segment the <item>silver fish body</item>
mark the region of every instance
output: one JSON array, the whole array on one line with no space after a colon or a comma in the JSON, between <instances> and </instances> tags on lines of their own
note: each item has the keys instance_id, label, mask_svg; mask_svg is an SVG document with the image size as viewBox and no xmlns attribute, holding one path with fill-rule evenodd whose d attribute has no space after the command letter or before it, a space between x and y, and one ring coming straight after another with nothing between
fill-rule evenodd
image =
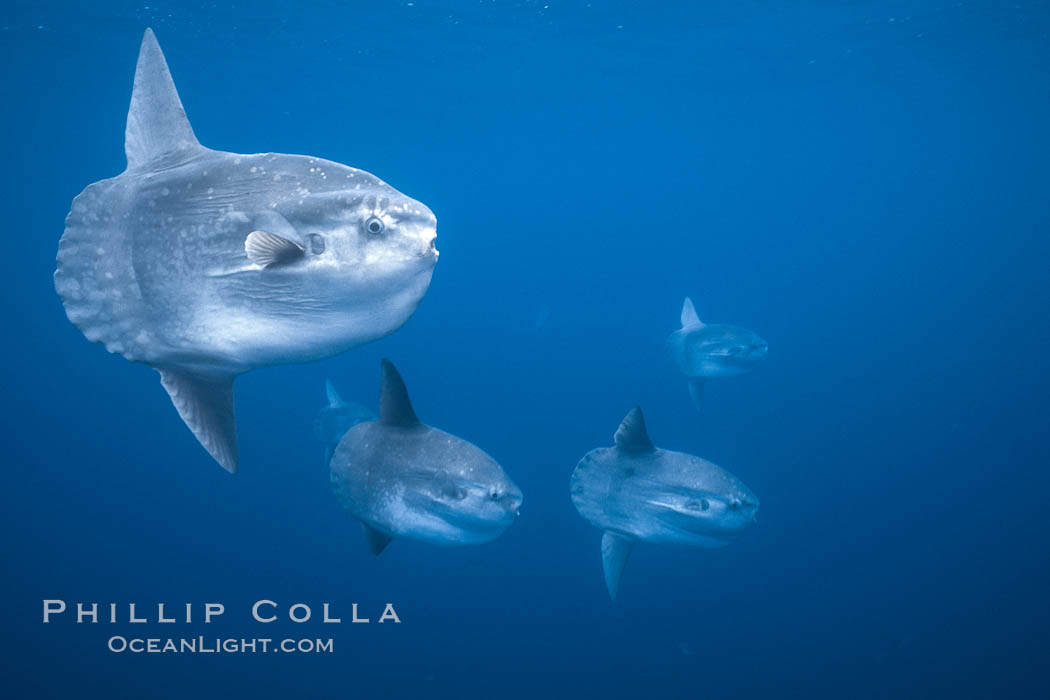
<instances>
[{"instance_id":1,"label":"silver fish body","mask_svg":"<svg viewBox=\"0 0 1050 700\"><path fill-rule=\"evenodd\" d=\"M367 542L375 555L392 539L400 536L445 546L480 544L494 540L513 523L522 501L522 494L496 461L472 443L421 423L412 409L403 381L392 364L384 360L380 420L357 424L348 431L336 449L329 465L334 492L349 513L362 522Z\"/></svg>"},{"instance_id":2,"label":"silver fish body","mask_svg":"<svg viewBox=\"0 0 1050 700\"><path fill-rule=\"evenodd\" d=\"M671 543L703 547L722 547L753 526L759 506L759 500L742 481L717 465L696 456L657 448L648 437L641 409L636 407L625 418L615 436L615 447L593 449L578 462L570 481L570 497L581 516L603 531L603 565L609 595L614 599L630 548L637 542Z\"/></svg>"},{"instance_id":3,"label":"silver fish body","mask_svg":"<svg viewBox=\"0 0 1050 700\"><path fill-rule=\"evenodd\" d=\"M118 176L89 185L73 202L59 247L54 281L68 317L90 341L103 343L109 351L155 368L181 417L214 459L231 472L238 464L233 404L233 378L254 368L322 359L394 332L413 314L429 285L436 261L436 219L430 210L365 171L310 156L265 153L244 155L208 149L197 142L154 34L148 29L142 41L125 133L127 169Z\"/></svg>"}]
</instances>

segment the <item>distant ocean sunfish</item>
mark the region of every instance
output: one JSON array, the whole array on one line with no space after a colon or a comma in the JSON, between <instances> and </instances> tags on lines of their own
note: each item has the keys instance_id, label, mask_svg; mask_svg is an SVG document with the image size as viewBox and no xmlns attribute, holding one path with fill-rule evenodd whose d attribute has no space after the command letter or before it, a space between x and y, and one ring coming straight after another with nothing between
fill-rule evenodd
<instances>
[{"instance_id":1,"label":"distant ocean sunfish","mask_svg":"<svg viewBox=\"0 0 1050 700\"><path fill-rule=\"evenodd\" d=\"M610 597L615 600L620 578L634 542L677 543L703 547L721 547L754 524L760 501L739 479L716 465L693 455L656 448L649 438L641 410L636 406L623 420L614 437L615 447L594 449L581 459L571 476L570 489L572 501L581 515L604 532L601 545L605 581Z\"/></svg>"},{"instance_id":2,"label":"distant ocean sunfish","mask_svg":"<svg viewBox=\"0 0 1050 700\"><path fill-rule=\"evenodd\" d=\"M196 140L153 32L147 29L141 45L126 130L127 169L117 177L91 184L74 200L59 247L55 284L70 320L93 342L102 342L109 351L155 368L181 417L216 461L232 473L238 465L232 382L237 375L260 367L321 359L392 333L408 320L426 293L437 258L435 216L426 206L398 192L369 173L323 159L271 153L241 155L206 149Z\"/></svg>"},{"instance_id":3,"label":"distant ocean sunfish","mask_svg":"<svg viewBox=\"0 0 1050 700\"><path fill-rule=\"evenodd\" d=\"M697 408L701 407L705 383L708 379L735 376L749 372L766 357L768 350L767 342L750 330L735 326L722 324L705 324L700 321L690 298L686 296L681 313L681 328L670 335L666 344L670 358L680 372L688 378L690 393Z\"/></svg>"},{"instance_id":4,"label":"distant ocean sunfish","mask_svg":"<svg viewBox=\"0 0 1050 700\"><path fill-rule=\"evenodd\" d=\"M316 438L325 445L325 465L329 463L335 448L349 429L358 423L375 420L376 416L372 410L355 402L347 402L342 399L330 380L326 380L326 396L328 404L320 410L314 422L314 433Z\"/></svg>"},{"instance_id":5,"label":"distant ocean sunfish","mask_svg":"<svg viewBox=\"0 0 1050 700\"><path fill-rule=\"evenodd\" d=\"M522 493L491 457L470 442L420 423L415 414L400 374L388 360L382 362L382 383L379 421L361 423L348 430L331 459L331 478L335 492L348 511L361 522L370 550L377 556L394 537L406 537L445 546L479 544L495 539L513 523L522 501Z\"/></svg>"}]
</instances>

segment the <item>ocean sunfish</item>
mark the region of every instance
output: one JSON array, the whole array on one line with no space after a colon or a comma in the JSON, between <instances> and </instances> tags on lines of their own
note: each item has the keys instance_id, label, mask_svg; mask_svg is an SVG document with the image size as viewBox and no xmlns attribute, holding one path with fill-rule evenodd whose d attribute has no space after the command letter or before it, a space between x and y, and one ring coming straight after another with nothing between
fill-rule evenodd
<instances>
[{"instance_id":1,"label":"ocean sunfish","mask_svg":"<svg viewBox=\"0 0 1050 700\"><path fill-rule=\"evenodd\" d=\"M582 516L604 532L601 543L604 577L610 597L615 600L622 572L633 544L637 542L679 543L703 547L721 547L754 524L760 501L737 477L712 463L693 455L656 448L649 438L641 409L635 406L625 417L614 436L615 447L593 449L581 459L571 476L570 491L573 503Z\"/></svg>"},{"instance_id":2,"label":"ocean sunfish","mask_svg":"<svg viewBox=\"0 0 1050 700\"><path fill-rule=\"evenodd\" d=\"M314 421L314 433L316 438L325 445L325 465L329 463L335 448L349 429L358 423L375 420L376 416L372 410L355 402L346 402L340 396L331 381L326 379L326 393L327 405L320 410Z\"/></svg>"},{"instance_id":3,"label":"ocean sunfish","mask_svg":"<svg viewBox=\"0 0 1050 700\"><path fill-rule=\"evenodd\" d=\"M235 376L263 366L319 360L392 333L407 321L426 293L437 258L435 215L424 205L403 195L367 172L318 158L270 153L243 155L207 149L195 137L154 34L147 29L141 45L125 132L126 170L118 176L89 185L73 202L59 248L54 280L68 317L90 341L103 343L108 350L156 369L179 414L211 456L228 471L236 471L238 460L234 416L233 383Z\"/></svg>"},{"instance_id":4,"label":"ocean sunfish","mask_svg":"<svg viewBox=\"0 0 1050 700\"><path fill-rule=\"evenodd\" d=\"M522 502L521 492L493 459L474 444L421 423L415 415L404 384L393 364L383 359L379 421L360 423L349 430L335 450L330 467L334 491L349 513L361 521L368 547L377 556L394 537L406 537L446 546L478 544L494 540L512 524Z\"/></svg>"},{"instance_id":5,"label":"ocean sunfish","mask_svg":"<svg viewBox=\"0 0 1050 700\"><path fill-rule=\"evenodd\" d=\"M671 333L666 343L669 356L676 367L688 379L690 393L697 408L701 407L705 381L709 379L735 376L749 372L767 356L768 343L752 331L736 326L721 324L705 324L700 321L690 297L685 297L681 313L681 328Z\"/></svg>"}]
</instances>

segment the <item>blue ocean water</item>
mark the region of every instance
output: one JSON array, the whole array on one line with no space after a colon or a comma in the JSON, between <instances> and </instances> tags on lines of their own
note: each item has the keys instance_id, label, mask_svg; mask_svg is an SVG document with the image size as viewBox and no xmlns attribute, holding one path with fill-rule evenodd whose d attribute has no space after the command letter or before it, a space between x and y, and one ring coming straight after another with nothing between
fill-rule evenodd
<instances>
[{"instance_id":1,"label":"blue ocean water","mask_svg":"<svg viewBox=\"0 0 1050 700\"><path fill-rule=\"evenodd\" d=\"M0 8L5 231L3 380L6 487L1 490L4 698L475 697L1040 697L1047 697L1050 458L1050 206L1050 4L1042 1L640 2L316 2L6 2ZM411 321L388 338L319 363L254 371L236 382L241 473L217 468L181 423L152 371L93 346L67 321L51 279L69 202L88 184L124 170L123 131L139 42L146 26L155 29L197 136L207 146L242 153L269 151L317 155L373 172L437 213L440 257L429 292ZM448 550L400 539L374 559L335 498L311 426L330 376L346 398L375 406L381 356L397 362L422 420L475 442L497 459L526 494L521 517L499 540ZM636 546L615 604L603 590L598 531L579 517L568 498L568 475L586 450L609 444L621 417L640 403L656 444L709 458L742 478L763 501L757 527L726 549ZM687 294L705 319L751 327L771 343L768 361L751 375L710 384L701 414L662 352ZM334 638L333 654L115 654L105 648L111 635ZM42 599L150 605L223 602L228 612L211 625L41 623ZM280 602L282 620L260 626L247 611L260 598ZM312 605L315 620L295 625L282 616L294 602ZM374 624L385 602L395 603L402 624ZM326 601L345 624L321 625L316 618ZM374 623L349 625L353 601Z\"/></svg>"}]
</instances>

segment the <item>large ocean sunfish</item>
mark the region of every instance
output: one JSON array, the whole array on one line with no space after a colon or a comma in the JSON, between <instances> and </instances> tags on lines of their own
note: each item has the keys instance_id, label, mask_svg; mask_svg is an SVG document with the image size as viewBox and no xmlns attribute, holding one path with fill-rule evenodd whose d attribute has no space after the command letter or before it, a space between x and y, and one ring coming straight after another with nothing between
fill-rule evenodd
<instances>
[{"instance_id":1,"label":"large ocean sunfish","mask_svg":"<svg viewBox=\"0 0 1050 700\"><path fill-rule=\"evenodd\" d=\"M356 424L348 431L336 449L330 463L331 480L337 496L349 512L361 522L370 551L378 555L394 537L405 537L446 546L480 544L495 539L513 523L522 501L522 493L488 454L469 442L421 423L413 410L404 383L391 362L383 360L379 421Z\"/></svg>"},{"instance_id":2,"label":"large ocean sunfish","mask_svg":"<svg viewBox=\"0 0 1050 700\"><path fill-rule=\"evenodd\" d=\"M623 420L614 437L615 447L593 449L581 459L571 476L570 489L572 501L582 516L604 532L601 545L605 581L610 597L615 600L620 579L630 551L636 542L678 543L703 547L721 547L753 525L759 505L758 499L739 479L716 465L693 455L656 448L648 436L641 408L635 407Z\"/></svg>"},{"instance_id":3,"label":"large ocean sunfish","mask_svg":"<svg viewBox=\"0 0 1050 700\"><path fill-rule=\"evenodd\" d=\"M768 343L753 332L741 327L724 324L705 324L700 321L690 297L685 297L681 313L681 328L671 333L666 343L667 350L674 365L688 379L690 393L697 408L701 406L705 383L708 379L737 376L749 372L767 356Z\"/></svg>"},{"instance_id":4,"label":"large ocean sunfish","mask_svg":"<svg viewBox=\"0 0 1050 700\"><path fill-rule=\"evenodd\" d=\"M109 351L155 368L181 417L214 459L232 473L238 465L232 382L236 376L256 368L325 358L392 333L407 321L426 293L437 258L435 216L425 205L403 195L367 172L318 158L270 153L242 155L207 149L196 140L153 32L147 29L141 45L125 136L127 167L121 175L89 185L73 202L58 251L55 285L70 319L90 341L103 343Z\"/></svg>"}]
</instances>

